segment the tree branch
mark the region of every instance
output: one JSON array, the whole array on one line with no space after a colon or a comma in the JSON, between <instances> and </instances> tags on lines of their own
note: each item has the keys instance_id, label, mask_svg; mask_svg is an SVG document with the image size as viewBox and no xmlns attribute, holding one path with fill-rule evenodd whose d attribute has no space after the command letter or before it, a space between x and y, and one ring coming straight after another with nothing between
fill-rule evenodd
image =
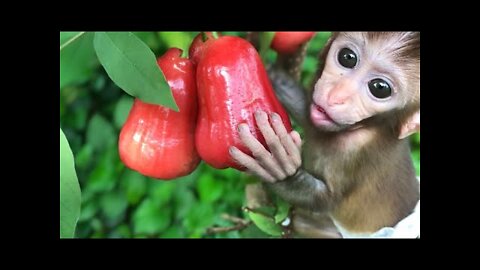
<instances>
[{"instance_id":1,"label":"tree branch","mask_svg":"<svg viewBox=\"0 0 480 270\"><path fill-rule=\"evenodd\" d=\"M224 227L216 227L208 228L206 232L208 234L213 234L225 232L241 230L250 225L251 221L246 220L236 217L232 216L228 214L224 213L221 217L226 220L236 223L234 226Z\"/></svg>"},{"instance_id":2,"label":"tree branch","mask_svg":"<svg viewBox=\"0 0 480 270\"><path fill-rule=\"evenodd\" d=\"M299 82L301 77L302 68L303 62L305 58L309 41L300 46L295 53L291 54L278 54L277 59L274 66L283 70L296 81Z\"/></svg>"},{"instance_id":3,"label":"tree branch","mask_svg":"<svg viewBox=\"0 0 480 270\"><path fill-rule=\"evenodd\" d=\"M225 232L241 230L250 225L251 223L252 222L248 222L244 224L240 223L236 225L228 227L218 227L208 228L206 233L209 234L213 234Z\"/></svg>"},{"instance_id":4,"label":"tree branch","mask_svg":"<svg viewBox=\"0 0 480 270\"><path fill-rule=\"evenodd\" d=\"M250 222L247 220L245 220L225 213L221 215L222 218L226 220L230 221L234 223L238 223L242 224Z\"/></svg>"}]
</instances>

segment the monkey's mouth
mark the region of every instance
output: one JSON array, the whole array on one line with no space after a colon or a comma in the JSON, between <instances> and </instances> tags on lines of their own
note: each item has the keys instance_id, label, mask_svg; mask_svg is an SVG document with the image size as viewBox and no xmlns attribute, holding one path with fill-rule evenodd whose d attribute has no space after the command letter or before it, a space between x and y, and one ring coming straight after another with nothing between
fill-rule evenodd
<instances>
[{"instance_id":1,"label":"monkey's mouth","mask_svg":"<svg viewBox=\"0 0 480 270\"><path fill-rule=\"evenodd\" d=\"M319 126L325 126L338 125L328 114L323 108L315 103L312 103L310 113L310 117L314 125Z\"/></svg>"}]
</instances>

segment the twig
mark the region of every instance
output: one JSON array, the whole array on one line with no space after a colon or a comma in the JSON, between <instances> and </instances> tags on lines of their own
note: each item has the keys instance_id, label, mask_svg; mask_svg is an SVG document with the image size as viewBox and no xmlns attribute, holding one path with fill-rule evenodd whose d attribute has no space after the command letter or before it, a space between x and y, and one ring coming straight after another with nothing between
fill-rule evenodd
<instances>
[{"instance_id":1,"label":"twig","mask_svg":"<svg viewBox=\"0 0 480 270\"><path fill-rule=\"evenodd\" d=\"M239 223L236 225L228 227L218 227L208 228L206 233L209 234L214 234L224 232L235 231L240 230L246 227L252 223L249 221L245 223Z\"/></svg>"},{"instance_id":2,"label":"twig","mask_svg":"<svg viewBox=\"0 0 480 270\"><path fill-rule=\"evenodd\" d=\"M251 221L245 220L225 213L220 216L224 219L232 222L236 224L234 226L224 227L216 227L208 228L206 232L208 234L213 234L232 231L241 230L251 224Z\"/></svg>"},{"instance_id":3,"label":"twig","mask_svg":"<svg viewBox=\"0 0 480 270\"><path fill-rule=\"evenodd\" d=\"M306 55L309 42L306 42L299 47L293 54L279 54L276 60L275 66L279 67L287 72L288 76L289 75L298 82L301 77L302 66Z\"/></svg>"},{"instance_id":4,"label":"twig","mask_svg":"<svg viewBox=\"0 0 480 270\"><path fill-rule=\"evenodd\" d=\"M221 215L222 218L226 220L231 221L235 223L239 223L243 224L248 222L248 220L245 220L225 213Z\"/></svg>"}]
</instances>

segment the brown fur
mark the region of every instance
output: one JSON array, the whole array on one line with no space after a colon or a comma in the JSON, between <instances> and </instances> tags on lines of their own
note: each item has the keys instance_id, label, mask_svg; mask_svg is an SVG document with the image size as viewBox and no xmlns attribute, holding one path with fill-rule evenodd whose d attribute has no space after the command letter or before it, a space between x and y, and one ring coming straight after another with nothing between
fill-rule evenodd
<instances>
[{"instance_id":1,"label":"brown fur","mask_svg":"<svg viewBox=\"0 0 480 270\"><path fill-rule=\"evenodd\" d=\"M340 238L342 237L336 228L335 225L327 213L315 212L310 211L303 209L295 209L292 214L292 226L295 236L310 238Z\"/></svg>"},{"instance_id":2,"label":"brown fur","mask_svg":"<svg viewBox=\"0 0 480 270\"><path fill-rule=\"evenodd\" d=\"M404 90L409 91L410 99L405 102L404 108L365 121L365 127L354 131L335 133L322 133L311 126L305 129L304 165L305 169L320 179L324 180L331 193L331 200L328 204L333 217L345 228L353 232L373 232L385 226L392 226L405 217L412 211L419 198L419 189L410 155L408 140L398 140L398 132L405 119L419 109L419 45L419 33L379 32L369 32L364 34L367 41L374 42L378 40L395 39L401 45L395 49L394 59L402 64L406 69L408 84ZM321 55L318 80L322 73L326 56L331 44L340 33L334 33L330 39ZM316 230L320 231L325 221L317 221L317 227L309 225L312 229L311 234ZM307 220L303 219L296 222L299 224ZM299 226L303 228L308 225Z\"/></svg>"},{"instance_id":3,"label":"brown fur","mask_svg":"<svg viewBox=\"0 0 480 270\"><path fill-rule=\"evenodd\" d=\"M332 194L332 210L333 217L349 230L361 232L373 232L384 226L392 226L411 212L419 198L419 191L411 158L407 139L399 142L390 139L385 130L374 130L373 127L371 131L362 130L366 135L360 139L369 141L355 150L344 151L353 147L359 141L354 138L346 142L347 138L342 138L323 136L311 130L306 132L306 144L310 146L304 149L305 169L316 174L319 179L324 179Z\"/></svg>"},{"instance_id":4,"label":"brown fur","mask_svg":"<svg viewBox=\"0 0 480 270\"><path fill-rule=\"evenodd\" d=\"M375 53L387 50L397 68L395 74L399 74L397 90L402 91L400 104L392 110L378 113L360 122L361 128L348 131L327 132L316 128L306 120L300 122L304 125L305 135L303 149L303 170L326 183L322 190L316 190L310 186L297 184L310 182L280 182L270 187L296 203L292 217L292 224L295 232L307 237L316 237L327 238L340 236L330 217L351 232L370 233L386 226L392 226L405 217L413 210L419 198L419 188L410 154L409 139L398 140L401 128L411 116L420 109L420 62L419 48L420 44L419 33L385 32L369 32L363 33L333 33L321 54L316 82L320 79L332 42L341 35L362 42ZM301 102L293 97L304 93L300 88L287 88L275 74L273 81L277 83L276 92L286 106L301 119L307 118L301 108L310 106L311 93L305 98L301 97ZM302 179L306 174L301 174L293 179Z\"/></svg>"}]
</instances>

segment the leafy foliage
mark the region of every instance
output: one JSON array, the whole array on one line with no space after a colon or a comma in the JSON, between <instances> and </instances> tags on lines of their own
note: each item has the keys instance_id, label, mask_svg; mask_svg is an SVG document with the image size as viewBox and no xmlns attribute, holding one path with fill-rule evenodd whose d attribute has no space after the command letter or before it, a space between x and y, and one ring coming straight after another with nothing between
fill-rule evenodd
<instances>
[{"instance_id":1,"label":"leafy foliage","mask_svg":"<svg viewBox=\"0 0 480 270\"><path fill-rule=\"evenodd\" d=\"M77 36L81 34L81 32L60 32L60 47L62 47L66 45L66 44Z\"/></svg>"},{"instance_id":2,"label":"leafy foliage","mask_svg":"<svg viewBox=\"0 0 480 270\"><path fill-rule=\"evenodd\" d=\"M93 47L93 33L86 33L70 44L64 48L60 53L60 90L67 86L83 83L91 77L95 69L94 68L98 62L96 59ZM60 42L63 44L77 34L77 32L67 32L69 33L60 36Z\"/></svg>"},{"instance_id":3,"label":"leafy foliage","mask_svg":"<svg viewBox=\"0 0 480 270\"><path fill-rule=\"evenodd\" d=\"M259 53L263 61L267 60L266 55L270 47L272 41L275 35L275 32L262 32L260 35L259 40L260 46Z\"/></svg>"},{"instance_id":4,"label":"leafy foliage","mask_svg":"<svg viewBox=\"0 0 480 270\"><path fill-rule=\"evenodd\" d=\"M270 235L275 236L281 236L283 231L281 226L275 222L274 218L273 218L262 213L250 212L249 211L249 216L252 220L258 227L260 229L264 232Z\"/></svg>"}]
</instances>

